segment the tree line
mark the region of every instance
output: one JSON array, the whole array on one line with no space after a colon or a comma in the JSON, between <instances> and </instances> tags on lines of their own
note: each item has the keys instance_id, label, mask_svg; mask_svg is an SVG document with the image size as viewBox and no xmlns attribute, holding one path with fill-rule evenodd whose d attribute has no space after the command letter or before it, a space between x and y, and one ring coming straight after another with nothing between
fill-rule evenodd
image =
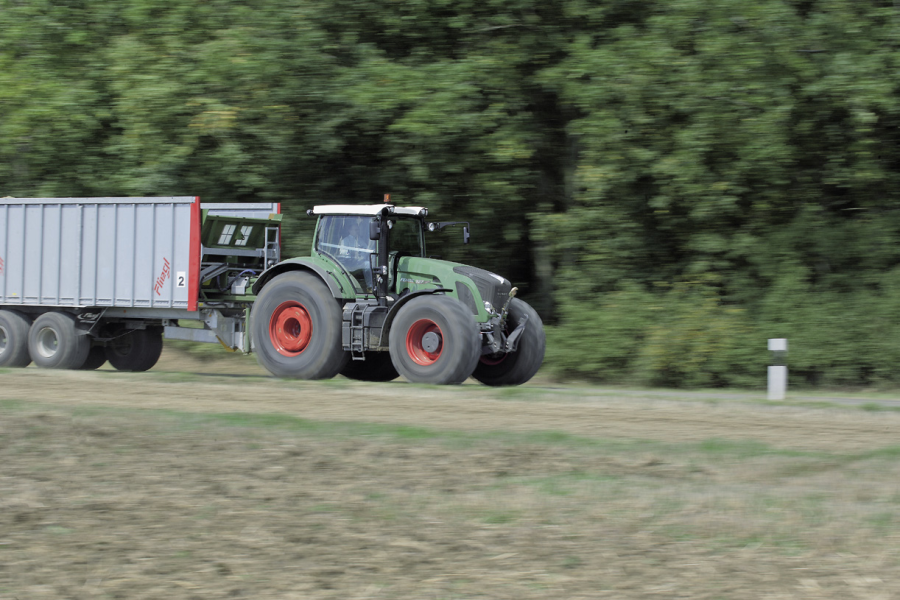
<instances>
[{"instance_id":1,"label":"tree line","mask_svg":"<svg viewBox=\"0 0 900 600\"><path fill-rule=\"evenodd\" d=\"M615 382L700 386L761 385L767 364L766 337L788 337L792 381L814 384L888 384L898 379L900 303L898 67L900 60L900 10L892 0L666 0L330 0L119 0L0 0L0 196L198 195L209 201L280 201L286 209L286 249L297 256L308 252L312 224L303 211L314 204L377 202L387 192L397 204L424 205L441 219L472 221L473 243L464 247L453 232L432 240L437 254L505 274L540 312L549 330L548 365L558 376Z\"/></svg>"}]
</instances>

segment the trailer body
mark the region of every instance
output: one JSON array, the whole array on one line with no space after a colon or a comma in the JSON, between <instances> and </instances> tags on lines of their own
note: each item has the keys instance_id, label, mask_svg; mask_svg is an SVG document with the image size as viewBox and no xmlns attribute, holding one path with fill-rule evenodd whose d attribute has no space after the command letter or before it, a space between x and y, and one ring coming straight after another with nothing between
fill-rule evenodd
<instances>
[{"instance_id":1,"label":"trailer body","mask_svg":"<svg viewBox=\"0 0 900 600\"><path fill-rule=\"evenodd\" d=\"M0 367L4 364L4 349L14 343L38 345L51 355L55 347L68 339L67 324L71 319L75 336L88 336L90 346L108 348L123 340L136 331L152 330L153 336L221 343L232 350L250 351L246 320L254 297L250 288L260 273L280 261L280 203L225 204L202 204L197 196L125 198L0 198ZM48 313L57 313L41 340L14 341L15 333ZM195 321L194 327L185 327L184 321Z\"/></svg>"},{"instance_id":2,"label":"trailer body","mask_svg":"<svg viewBox=\"0 0 900 600\"><path fill-rule=\"evenodd\" d=\"M200 201L193 197L158 198L0 199L0 304L42 307L100 307L197 309L200 256Z\"/></svg>"}]
</instances>

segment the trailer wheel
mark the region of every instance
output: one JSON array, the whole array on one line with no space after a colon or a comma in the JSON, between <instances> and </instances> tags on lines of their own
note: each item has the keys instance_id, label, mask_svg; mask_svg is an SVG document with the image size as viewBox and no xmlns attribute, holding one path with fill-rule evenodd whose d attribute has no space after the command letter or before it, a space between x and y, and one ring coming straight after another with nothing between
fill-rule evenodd
<instances>
[{"instance_id":1,"label":"trailer wheel","mask_svg":"<svg viewBox=\"0 0 900 600\"><path fill-rule=\"evenodd\" d=\"M160 328L135 329L126 335L111 340L105 348L105 355L110 364L116 369L122 371L142 372L150 369L156 364L161 354L163 346L162 332Z\"/></svg>"},{"instance_id":2,"label":"trailer wheel","mask_svg":"<svg viewBox=\"0 0 900 600\"><path fill-rule=\"evenodd\" d=\"M397 370L394 366L389 352L367 352L364 361L350 360L340 374L348 378L361 381L380 382L385 382L395 380L399 375Z\"/></svg>"},{"instance_id":3,"label":"trailer wheel","mask_svg":"<svg viewBox=\"0 0 900 600\"><path fill-rule=\"evenodd\" d=\"M17 311L5 310L0 310L0 367L25 367L32 362L28 349L28 338L30 321L26 315Z\"/></svg>"},{"instance_id":4,"label":"trailer wheel","mask_svg":"<svg viewBox=\"0 0 900 600\"><path fill-rule=\"evenodd\" d=\"M398 372L412 383L460 384L472 374L480 354L479 331L470 311L454 298L442 295L429 295L412 299L400 311L391 326L389 337L390 355Z\"/></svg>"},{"instance_id":5,"label":"trailer wheel","mask_svg":"<svg viewBox=\"0 0 900 600\"><path fill-rule=\"evenodd\" d=\"M79 335L75 327L75 320L73 316L66 313L54 312L47 312L36 318L29 331L28 342L29 353L33 361L39 368L76 369L84 363L90 351L90 337L86 335Z\"/></svg>"},{"instance_id":6,"label":"trailer wheel","mask_svg":"<svg viewBox=\"0 0 900 600\"><path fill-rule=\"evenodd\" d=\"M323 379L335 377L345 366L350 355L342 348L342 313L340 304L336 301L324 283L314 274L294 271L279 275L266 284L252 307L250 326L259 364L277 377L308 379Z\"/></svg>"},{"instance_id":7,"label":"trailer wheel","mask_svg":"<svg viewBox=\"0 0 900 600\"><path fill-rule=\"evenodd\" d=\"M513 329L524 315L528 316L524 331L518 341L517 351L507 354L483 355L473 373L473 377L485 385L494 386L509 386L522 384L530 380L536 373L542 364L545 351L545 335L541 319L531 306L515 297L510 303L508 318L509 327Z\"/></svg>"},{"instance_id":8,"label":"trailer wheel","mask_svg":"<svg viewBox=\"0 0 900 600\"><path fill-rule=\"evenodd\" d=\"M88 355L85 361L78 369L81 370L95 370L97 369L107 362L106 349L101 346L92 346Z\"/></svg>"}]
</instances>

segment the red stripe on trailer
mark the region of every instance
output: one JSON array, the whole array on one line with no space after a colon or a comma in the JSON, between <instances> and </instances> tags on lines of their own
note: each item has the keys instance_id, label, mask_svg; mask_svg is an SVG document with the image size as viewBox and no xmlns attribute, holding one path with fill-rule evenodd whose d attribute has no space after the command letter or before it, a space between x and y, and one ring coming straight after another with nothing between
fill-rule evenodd
<instances>
[{"instance_id":1,"label":"red stripe on trailer","mask_svg":"<svg viewBox=\"0 0 900 600\"><path fill-rule=\"evenodd\" d=\"M194 311L198 310L200 268L201 256L201 212L200 197L195 197L194 202L191 208L190 231L190 252L188 278L188 311Z\"/></svg>"}]
</instances>

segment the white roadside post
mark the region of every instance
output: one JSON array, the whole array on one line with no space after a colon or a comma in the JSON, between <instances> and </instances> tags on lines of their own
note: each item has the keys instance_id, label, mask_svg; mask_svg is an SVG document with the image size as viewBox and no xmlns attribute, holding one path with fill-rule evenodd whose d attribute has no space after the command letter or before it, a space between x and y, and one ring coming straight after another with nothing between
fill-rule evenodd
<instances>
[{"instance_id":1,"label":"white roadside post","mask_svg":"<svg viewBox=\"0 0 900 600\"><path fill-rule=\"evenodd\" d=\"M768 339L768 350L772 352L773 365L768 367L768 400L784 400L787 384L787 368L786 363L787 339L783 338Z\"/></svg>"}]
</instances>

